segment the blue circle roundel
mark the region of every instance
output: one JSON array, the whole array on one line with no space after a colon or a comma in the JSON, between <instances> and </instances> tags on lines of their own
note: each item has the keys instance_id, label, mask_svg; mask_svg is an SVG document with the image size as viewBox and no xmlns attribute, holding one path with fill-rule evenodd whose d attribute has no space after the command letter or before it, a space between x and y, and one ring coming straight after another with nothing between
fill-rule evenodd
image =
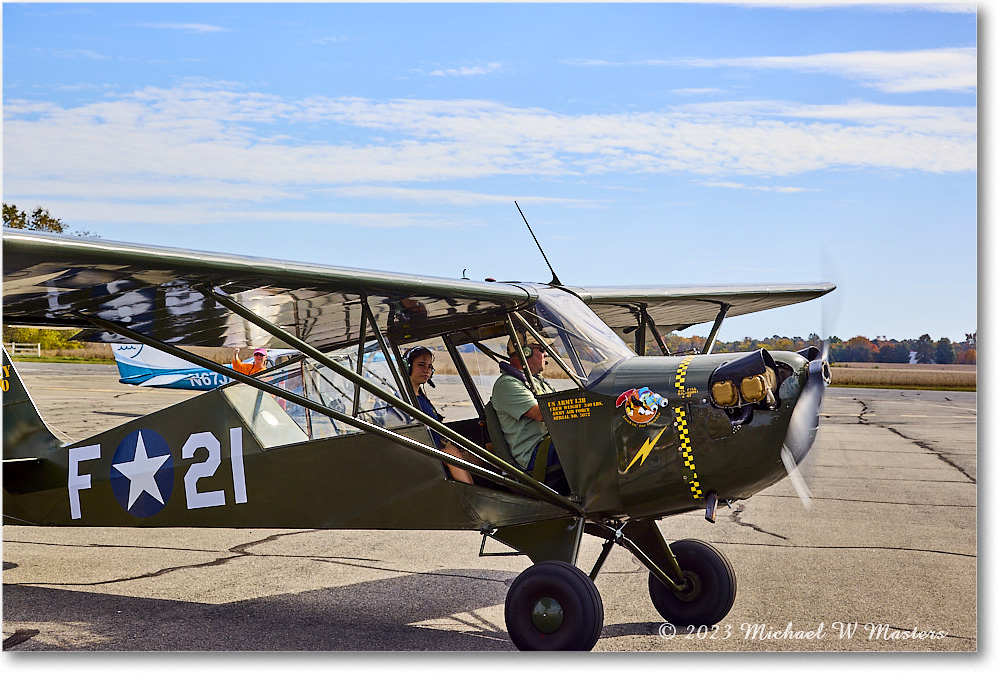
<instances>
[{"instance_id":1,"label":"blue circle roundel","mask_svg":"<svg viewBox=\"0 0 1000 675\"><path fill-rule=\"evenodd\" d=\"M157 433L149 429L140 429L128 434L118 446L112 460L110 479L113 492L117 500L130 515L144 518L152 516L161 511L171 496L174 479L174 467L171 452L165 440Z\"/></svg>"}]
</instances>

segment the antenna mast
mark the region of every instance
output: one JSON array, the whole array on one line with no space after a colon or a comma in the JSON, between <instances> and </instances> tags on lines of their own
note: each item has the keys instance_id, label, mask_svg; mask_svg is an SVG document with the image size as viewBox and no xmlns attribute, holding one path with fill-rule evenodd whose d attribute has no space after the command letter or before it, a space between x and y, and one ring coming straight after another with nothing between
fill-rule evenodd
<instances>
[{"instance_id":1,"label":"antenna mast","mask_svg":"<svg viewBox=\"0 0 1000 675\"><path fill-rule=\"evenodd\" d=\"M543 257L544 260L549 269L552 274L552 280L549 285L561 286L562 283L557 276L541 246L531 227L515 199L515 204L530 233Z\"/></svg>"}]
</instances>

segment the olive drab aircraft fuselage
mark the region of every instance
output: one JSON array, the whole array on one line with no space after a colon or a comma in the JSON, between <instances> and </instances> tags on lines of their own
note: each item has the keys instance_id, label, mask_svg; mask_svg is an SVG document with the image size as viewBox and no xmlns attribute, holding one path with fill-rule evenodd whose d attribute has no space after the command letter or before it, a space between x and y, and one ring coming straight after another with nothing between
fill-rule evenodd
<instances>
[{"instance_id":1,"label":"olive drab aircraft fuselage","mask_svg":"<svg viewBox=\"0 0 1000 675\"><path fill-rule=\"evenodd\" d=\"M665 516L701 509L712 521L719 501L745 499L796 471L816 435L819 402L830 375L821 351L712 354L710 349L724 318L820 297L833 285L577 288L544 284L472 282L237 257L4 229L4 321L85 329L84 340L141 343L237 380L85 440L63 444L48 430L5 351L3 355L4 523L61 526L338 528L476 530L524 554L533 562L510 587L505 610L509 636L520 649L591 649L603 624L603 605L593 581L614 544L624 546L649 568L650 599L661 616L676 624L712 625L726 615L735 599L736 574L721 552L697 539L666 543L655 521ZM516 353L540 344L550 365L544 374L523 373L524 385L533 391L570 490L551 489L544 471L524 469L512 456L490 397L492 382L509 363L508 346ZM430 346L439 361L452 364L451 391L466 400L466 416L439 421L418 407L402 353L417 344ZM298 356L251 378L178 347L249 345L297 350ZM705 353L668 355L662 333L714 320ZM584 533L605 540L589 574L576 567ZM448 439L473 459L459 459L440 450L434 436ZM475 484L453 481L444 463L469 470ZM542 393L540 377L555 385L555 393Z\"/></svg>"}]
</instances>

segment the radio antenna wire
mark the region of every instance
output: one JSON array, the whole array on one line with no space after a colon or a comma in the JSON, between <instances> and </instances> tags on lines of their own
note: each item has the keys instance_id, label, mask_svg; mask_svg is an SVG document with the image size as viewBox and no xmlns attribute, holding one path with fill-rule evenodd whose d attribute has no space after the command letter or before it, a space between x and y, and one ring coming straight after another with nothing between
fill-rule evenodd
<instances>
[{"instance_id":1,"label":"radio antenna wire","mask_svg":"<svg viewBox=\"0 0 1000 675\"><path fill-rule=\"evenodd\" d=\"M549 285L562 286L562 282L560 281L539 242L516 200L514 202L532 237L552 275L552 279Z\"/></svg>"}]
</instances>

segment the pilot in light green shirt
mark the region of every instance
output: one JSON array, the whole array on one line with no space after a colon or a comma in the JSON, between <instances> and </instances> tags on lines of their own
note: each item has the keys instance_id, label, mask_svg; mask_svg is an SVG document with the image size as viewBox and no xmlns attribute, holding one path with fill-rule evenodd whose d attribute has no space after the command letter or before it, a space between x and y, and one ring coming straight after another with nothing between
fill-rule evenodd
<instances>
[{"instance_id":1,"label":"pilot in light green shirt","mask_svg":"<svg viewBox=\"0 0 1000 675\"><path fill-rule=\"evenodd\" d=\"M549 431L542 420L535 396L527 386L521 359L514 344L509 341L508 348L510 364L500 363L501 375L494 384L491 399L507 444L515 461L523 468L528 468L535 447ZM545 352L538 344L526 344L524 361L540 394L555 393L554 389L540 374L545 365Z\"/></svg>"}]
</instances>

